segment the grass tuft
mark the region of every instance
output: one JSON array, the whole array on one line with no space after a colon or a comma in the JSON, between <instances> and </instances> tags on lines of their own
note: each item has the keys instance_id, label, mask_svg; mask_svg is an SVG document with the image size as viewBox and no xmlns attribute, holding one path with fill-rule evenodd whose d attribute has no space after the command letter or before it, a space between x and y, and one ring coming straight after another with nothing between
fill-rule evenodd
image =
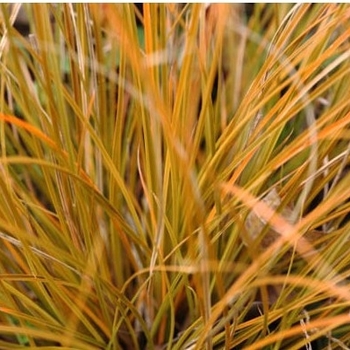
<instances>
[{"instance_id":1,"label":"grass tuft","mask_svg":"<svg viewBox=\"0 0 350 350\"><path fill-rule=\"evenodd\" d=\"M349 293L349 136L350 114L349 101L349 6L345 4L256 4L252 5L154 4L31 4L1 5L0 15L0 348L125 349L259 349L346 348L350 344ZM25 22L29 35L18 27Z\"/></svg>"}]
</instances>

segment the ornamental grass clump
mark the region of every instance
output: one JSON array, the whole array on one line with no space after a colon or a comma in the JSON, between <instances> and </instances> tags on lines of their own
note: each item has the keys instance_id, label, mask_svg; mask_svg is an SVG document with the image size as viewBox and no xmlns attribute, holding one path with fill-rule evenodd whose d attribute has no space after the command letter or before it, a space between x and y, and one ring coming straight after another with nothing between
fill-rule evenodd
<instances>
[{"instance_id":1,"label":"ornamental grass clump","mask_svg":"<svg viewBox=\"0 0 350 350\"><path fill-rule=\"evenodd\" d=\"M258 4L254 5L152 4L35 4L1 4L0 40L0 348L83 349L311 349L348 348L350 344L350 292L348 279L350 262L349 200L350 52L350 7L345 4ZM27 34L17 28L20 15L28 23Z\"/></svg>"}]
</instances>

